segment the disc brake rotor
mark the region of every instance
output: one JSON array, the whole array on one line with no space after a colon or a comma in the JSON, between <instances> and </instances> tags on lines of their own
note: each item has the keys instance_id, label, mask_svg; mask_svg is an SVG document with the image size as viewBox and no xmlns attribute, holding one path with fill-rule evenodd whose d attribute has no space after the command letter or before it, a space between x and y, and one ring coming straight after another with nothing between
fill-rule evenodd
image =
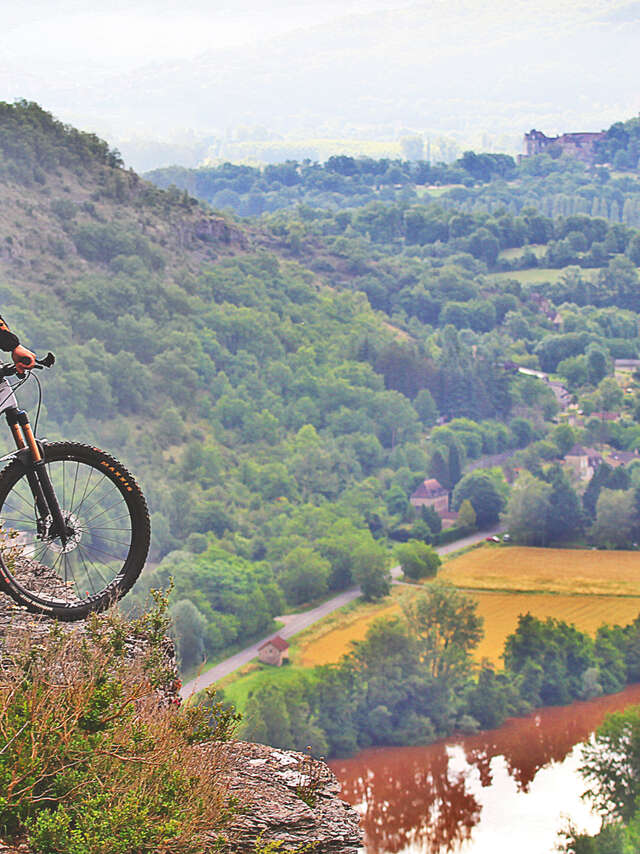
<instances>
[{"instance_id":1,"label":"disc brake rotor","mask_svg":"<svg viewBox=\"0 0 640 854\"><path fill-rule=\"evenodd\" d=\"M71 552L76 549L81 540L83 531L78 518L73 514L69 514L64 516L66 528L66 541L64 545L61 539L57 534L51 535L52 518L48 516L43 525L43 530L39 538L46 543L49 549L56 553L66 554Z\"/></svg>"}]
</instances>

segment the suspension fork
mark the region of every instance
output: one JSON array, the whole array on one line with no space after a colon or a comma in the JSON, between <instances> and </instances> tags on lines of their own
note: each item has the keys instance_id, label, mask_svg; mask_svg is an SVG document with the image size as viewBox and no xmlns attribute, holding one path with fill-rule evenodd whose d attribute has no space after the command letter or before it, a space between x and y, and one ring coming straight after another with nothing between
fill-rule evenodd
<instances>
[{"instance_id":1,"label":"suspension fork","mask_svg":"<svg viewBox=\"0 0 640 854\"><path fill-rule=\"evenodd\" d=\"M66 545L66 524L46 467L41 448L34 435L26 411L10 407L5 412L6 419L13 435L16 446L21 452L21 460L26 469L26 475L39 516L44 521L50 516L52 523L49 535L57 536L61 538L63 545Z\"/></svg>"}]
</instances>

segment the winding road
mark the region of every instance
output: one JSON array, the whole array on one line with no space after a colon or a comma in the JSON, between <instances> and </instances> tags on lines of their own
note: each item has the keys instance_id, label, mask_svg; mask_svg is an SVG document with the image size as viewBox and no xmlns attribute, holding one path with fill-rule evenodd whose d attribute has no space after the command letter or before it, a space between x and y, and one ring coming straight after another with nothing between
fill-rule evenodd
<instances>
[{"instance_id":1,"label":"winding road","mask_svg":"<svg viewBox=\"0 0 640 854\"><path fill-rule=\"evenodd\" d=\"M362 595L359 586L340 593L318 606L307 611L281 616L275 619L285 624L277 633L286 640L312 625L326 616ZM270 633L246 648L198 675L196 678L184 684L180 691L180 696L185 699L196 693L205 689L249 662L257 656L259 647L274 634ZM449 544L436 548L437 554L444 555L465 548L499 532L501 528L498 527L473 534ZM390 572L395 580L402 574L400 566L394 566Z\"/></svg>"}]
</instances>

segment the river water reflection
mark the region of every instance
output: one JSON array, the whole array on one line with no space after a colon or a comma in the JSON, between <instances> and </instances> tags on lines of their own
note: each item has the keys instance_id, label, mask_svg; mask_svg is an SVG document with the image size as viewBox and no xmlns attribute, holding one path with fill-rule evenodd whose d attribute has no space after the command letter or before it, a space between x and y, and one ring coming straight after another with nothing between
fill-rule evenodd
<instances>
[{"instance_id":1,"label":"river water reflection","mask_svg":"<svg viewBox=\"0 0 640 854\"><path fill-rule=\"evenodd\" d=\"M352 758L329 763L342 785L343 797L358 808L362 815L367 854L442 854L453 851L468 854L546 854L555 850L559 832L569 816L578 827L594 833L600 824L580 797L584 785L578 772L579 746L600 724L607 714L640 702L640 685L635 685L618 694L568 706L542 709L527 717L510 720L497 729L470 736L454 737L428 746L369 749Z\"/></svg>"}]
</instances>

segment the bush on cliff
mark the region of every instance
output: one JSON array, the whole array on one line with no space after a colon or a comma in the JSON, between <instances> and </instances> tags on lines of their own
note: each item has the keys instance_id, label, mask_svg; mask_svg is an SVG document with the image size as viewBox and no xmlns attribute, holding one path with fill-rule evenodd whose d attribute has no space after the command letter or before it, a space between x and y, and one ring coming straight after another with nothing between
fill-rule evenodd
<instances>
[{"instance_id":1,"label":"bush on cliff","mask_svg":"<svg viewBox=\"0 0 640 854\"><path fill-rule=\"evenodd\" d=\"M55 623L45 632L11 630L2 642L0 676L0 835L11 838L26 837L32 850L41 854L133 854L161 850L185 853L206 851L228 815L228 805L222 780L224 762L220 742L230 737L235 718L214 704L180 707L175 699L175 672L166 651L166 600L158 595L156 606L139 620L127 623L115 613L91 619L84 630L65 632Z\"/></svg>"}]
</instances>

